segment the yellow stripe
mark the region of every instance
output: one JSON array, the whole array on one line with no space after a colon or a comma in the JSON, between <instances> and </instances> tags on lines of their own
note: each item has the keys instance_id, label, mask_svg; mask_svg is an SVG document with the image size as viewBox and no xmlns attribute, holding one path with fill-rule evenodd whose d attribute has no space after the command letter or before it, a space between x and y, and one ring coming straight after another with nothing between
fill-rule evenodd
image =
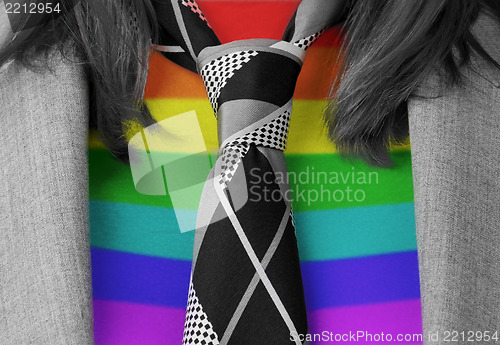
<instances>
[{"instance_id":1,"label":"yellow stripe","mask_svg":"<svg viewBox=\"0 0 500 345\"><path fill-rule=\"evenodd\" d=\"M299 153L303 154L330 153L336 152L335 146L327 139L326 132L322 120L322 113L326 104L325 100L295 100L293 104L293 109L289 135L286 153ZM204 99L170 99L151 99L146 101L154 117L159 121L169 117L189 111L195 110L202 130L207 148L214 148L218 147L216 128L216 120L214 116L209 101ZM104 148L104 145L100 142L96 133L92 132L89 139L89 146L92 148ZM410 149L409 139L404 145L392 147L394 149Z\"/></svg>"}]
</instances>

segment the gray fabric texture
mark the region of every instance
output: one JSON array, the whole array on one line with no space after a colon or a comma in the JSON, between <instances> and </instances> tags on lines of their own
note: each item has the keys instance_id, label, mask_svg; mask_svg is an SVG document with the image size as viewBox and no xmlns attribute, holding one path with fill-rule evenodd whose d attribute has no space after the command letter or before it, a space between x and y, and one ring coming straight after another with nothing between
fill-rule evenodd
<instances>
[{"instance_id":1,"label":"gray fabric texture","mask_svg":"<svg viewBox=\"0 0 500 345\"><path fill-rule=\"evenodd\" d=\"M500 332L500 92L497 82L500 73L479 59L474 59L473 67L463 68L465 82L464 86L445 89L437 74L431 75L421 87L422 94L440 96L422 99L416 98L410 100L408 106L412 156L416 222L423 316L424 344L448 344L444 340L445 332L460 332L479 331ZM473 29L477 37L493 58L500 62L500 25L483 13ZM464 344L472 342L459 336L458 343ZM491 344L495 341L473 341L477 344ZM429 340L429 333L434 336L433 341Z\"/></svg>"},{"instance_id":2,"label":"gray fabric texture","mask_svg":"<svg viewBox=\"0 0 500 345\"><path fill-rule=\"evenodd\" d=\"M49 58L53 72L34 73L13 62L0 73L1 132L0 139L0 345L82 345L93 344L91 272L89 247L87 143L88 133L88 88L83 69L79 64L64 62L59 55L55 54Z\"/></svg>"}]
</instances>

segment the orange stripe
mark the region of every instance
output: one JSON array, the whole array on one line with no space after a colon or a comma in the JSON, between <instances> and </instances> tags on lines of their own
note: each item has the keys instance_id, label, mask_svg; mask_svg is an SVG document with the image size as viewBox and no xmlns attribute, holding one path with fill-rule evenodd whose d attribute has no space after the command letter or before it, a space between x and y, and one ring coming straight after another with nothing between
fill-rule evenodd
<instances>
[{"instance_id":1,"label":"orange stripe","mask_svg":"<svg viewBox=\"0 0 500 345\"><path fill-rule=\"evenodd\" d=\"M149 99L164 98L206 98L207 96L200 76L188 71L169 61L159 54L155 53L152 58L150 66L150 71L146 88L145 98ZM295 98L317 100L326 98L329 93L331 82L338 71L335 61L338 52L338 48L332 47L316 47L312 46L308 51L306 59L296 87Z\"/></svg>"},{"instance_id":2,"label":"orange stripe","mask_svg":"<svg viewBox=\"0 0 500 345\"><path fill-rule=\"evenodd\" d=\"M207 98L206 92L200 76L177 65L168 60L159 53L154 53L150 62L148 78L145 91L145 99L162 98Z\"/></svg>"},{"instance_id":3,"label":"orange stripe","mask_svg":"<svg viewBox=\"0 0 500 345\"><path fill-rule=\"evenodd\" d=\"M332 82L338 72L338 67L336 61L339 49L334 47L315 47L313 46L307 50L307 56L298 79L294 97L296 99L300 99L319 100L327 98L329 94Z\"/></svg>"}]
</instances>

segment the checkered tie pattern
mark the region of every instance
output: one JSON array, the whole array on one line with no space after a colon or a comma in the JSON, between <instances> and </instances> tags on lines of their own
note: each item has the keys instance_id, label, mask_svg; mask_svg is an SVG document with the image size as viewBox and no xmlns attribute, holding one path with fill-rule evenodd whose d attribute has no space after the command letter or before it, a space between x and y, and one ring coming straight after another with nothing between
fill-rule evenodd
<instances>
[{"instance_id":1,"label":"checkered tie pattern","mask_svg":"<svg viewBox=\"0 0 500 345\"><path fill-rule=\"evenodd\" d=\"M305 51L326 29L329 16L333 17L336 9L332 0L303 0L286 29L282 40L251 39L221 44L195 0L155 0L154 4L161 27L161 42L155 45L168 58L186 68L201 75L212 107L218 122L220 147L218 157L208 177L201 197L194 243L193 258L183 338L183 344L254 344L303 344L298 335L307 333L307 320L297 244L290 200L285 197L289 189L287 182L276 177L287 175L284 153L292 111L292 97L305 55Z\"/></svg>"}]
</instances>

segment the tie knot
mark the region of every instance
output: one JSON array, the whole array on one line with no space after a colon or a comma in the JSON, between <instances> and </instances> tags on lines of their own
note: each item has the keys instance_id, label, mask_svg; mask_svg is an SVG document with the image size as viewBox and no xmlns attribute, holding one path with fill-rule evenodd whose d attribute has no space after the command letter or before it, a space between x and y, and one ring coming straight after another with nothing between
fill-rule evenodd
<instances>
[{"instance_id":1,"label":"tie knot","mask_svg":"<svg viewBox=\"0 0 500 345\"><path fill-rule=\"evenodd\" d=\"M297 78L306 52L298 46L288 42L265 39L253 39L233 42L226 44L205 48L198 56L198 69L205 85L209 100L216 116L219 117L220 107L224 103L236 100L255 100L281 106L290 100L293 95Z\"/></svg>"},{"instance_id":2,"label":"tie knot","mask_svg":"<svg viewBox=\"0 0 500 345\"><path fill-rule=\"evenodd\" d=\"M197 67L205 85L209 99L217 119L219 141L220 145L221 183L225 185L230 181L243 156L247 153L251 145L260 146L285 151L291 112L293 95L297 78L300 72L305 55L305 51L293 43L266 39L254 39L234 42L206 48L200 52Z\"/></svg>"},{"instance_id":3,"label":"tie knot","mask_svg":"<svg viewBox=\"0 0 500 345\"><path fill-rule=\"evenodd\" d=\"M251 143L283 150L285 143L291 108L291 103L297 78L300 72L305 53L300 47L288 42L265 39L252 39L206 48L200 54L198 62L198 70L204 82L211 105L218 120L219 143L227 144L230 137L232 143L238 138L238 145L245 143Z\"/></svg>"}]
</instances>

